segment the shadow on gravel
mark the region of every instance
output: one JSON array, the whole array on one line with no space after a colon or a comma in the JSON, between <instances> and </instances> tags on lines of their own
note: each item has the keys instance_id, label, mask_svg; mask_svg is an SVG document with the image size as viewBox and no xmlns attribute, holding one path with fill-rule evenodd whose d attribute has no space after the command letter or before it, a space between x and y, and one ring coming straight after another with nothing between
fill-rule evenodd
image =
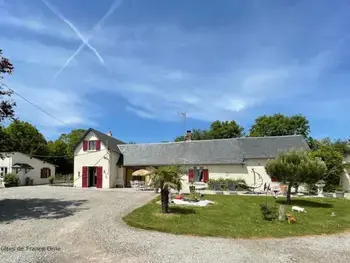
<instances>
[{"instance_id":1,"label":"shadow on gravel","mask_svg":"<svg viewBox=\"0 0 350 263\"><path fill-rule=\"evenodd\" d=\"M32 199L8 199L0 200L0 223L4 223L8 224L16 220L41 219L58 219L74 215L76 213L83 210L87 210L88 209L79 207L88 201L86 200L81 200L71 201L55 199L42 199L34 198Z\"/></svg>"}]
</instances>

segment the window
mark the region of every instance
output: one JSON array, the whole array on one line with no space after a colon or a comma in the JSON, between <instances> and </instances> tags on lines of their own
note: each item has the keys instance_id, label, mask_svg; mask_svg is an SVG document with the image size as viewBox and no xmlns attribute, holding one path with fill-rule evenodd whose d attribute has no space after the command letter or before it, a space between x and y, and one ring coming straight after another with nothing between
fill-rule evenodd
<instances>
[{"instance_id":1,"label":"window","mask_svg":"<svg viewBox=\"0 0 350 263\"><path fill-rule=\"evenodd\" d=\"M43 168L42 167L41 172L40 178L49 178L51 174L51 172L50 168Z\"/></svg>"},{"instance_id":2,"label":"window","mask_svg":"<svg viewBox=\"0 0 350 263\"><path fill-rule=\"evenodd\" d=\"M202 167L198 168L195 167L194 170L194 182L203 182L203 169Z\"/></svg>"},{"instance_id":3,"label":"window","mask_svg":"<svg viewBox=\"0 0 350 263\"><path fill-rule=\"evenodd\" d=\"M96 141L94 140L92 140L88 142L88 150L96 150Z\"/></svg>"},{"instance_id":4,"label":"window","mask_svg":"<svg viewBox=\"0 0 350 263\"><path fill-rule=\"evenodd\" d=\"M0 176L2 177L7 174L7 170L8 172L7 167L1 167L0 170Z\"/></svg>"},{"instance_id":5,"label":"window","mask_svg":"<svg viewBox=\"0 0 350 263\"><path fill-rule=\"evenodd\" d=\"M189 181L196 182L202 182L206 183L208 181L209 177L208 169L204 169L203 167L194 167L194 168L189 170Z\"/></svg>"}]
</instances>

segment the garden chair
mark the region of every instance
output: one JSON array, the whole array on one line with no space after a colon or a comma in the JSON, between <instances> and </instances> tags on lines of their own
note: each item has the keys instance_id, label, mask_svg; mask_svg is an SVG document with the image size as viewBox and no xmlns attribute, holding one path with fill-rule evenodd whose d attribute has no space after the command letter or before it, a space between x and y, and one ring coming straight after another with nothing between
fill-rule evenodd
<instances>
[{"instance_id":1,"label":"garden chair","mask_svg":"<svg viewBox=\"0 0 350 263\"><path fill-rule=\"evenodd\" d=\"M230 183L229 182L228 187L229 194L237 194L237 188L235 184L234 183Z\"/></svg>"},{"instance_id":2,"label":"garden chair","mask_svg":"<svg viewBox=\"0 0 350 263\"><path fill-rule=\"evenodd\" d=\"M219 183L214 183L213 188L214 188L215 194L223 194L222 185Z\"/></svg>"},{"instance_id":3,"label":"garden chair","mask_svg":"<svg viewBox=\"0 0 350 263\"><path fill-rule=\"evenodd\" d=\"M131 188L138 188L138 181L130 181Z\"/></svg>"},{"instance_id":4,"label":"garden chair","mask_svg":"<svg viewBox=\"0 0 350 263\"><path fill-rule=\"evenodd\" d=\"M145 183L142 181L141 180L138 184L138 190L141 190L142 191L146 189Z\"/></svg>"}]
</instances>

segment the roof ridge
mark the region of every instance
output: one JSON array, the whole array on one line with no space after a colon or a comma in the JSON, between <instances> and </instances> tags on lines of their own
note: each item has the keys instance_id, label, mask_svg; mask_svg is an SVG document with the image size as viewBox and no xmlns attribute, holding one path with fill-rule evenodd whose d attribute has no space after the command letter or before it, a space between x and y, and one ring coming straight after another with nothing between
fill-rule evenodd
<instances>
[{"instance_id":1,"label":"roof ridge","mask_svg":"<svg viewBox=\"0 0 350 263\"><path fill-rule=\"evenodd\" d=\"M91 128L91 132L92 131L99 134L107 137L108 135L108 138L111 138L119 142L124 143L126 143L114 137L107 134L101 132L95 129Z\"/></svg>"},{"instance_id":2,"label":"roof ridge","mask_svg":"<svg viewBox=\"0 0 350 263\"><path fill-rule=\"evenodd\" d=\"M224 139L216 139L198 140L185 141L169 142L160 142L144 143L126 144L125 145L125 146L134 145L156 145L173 144L190 143L195 143L211 141L217 141L230 140L234 140L239 138L226 138Z\"/></svg>"},{"instance_id":3,"label":"roof ridge","mask_svg":"<svg viewBox=\"0 0 350 263\"><path fill-rule=\"evenodd\" d=\"M128 144L122 144L126 146L133 145L159 145L170 144L189 143L196 143L212 141L216 141L233 140L238 140L236 141L247 139L262 139L267 138L265 139L272 138L280 138L295 137L299 137L303 135L284 135L280 136L271 136L249 137L238 137L230 138L214 139L196 140L187 141L161 142L142 143Z\"/></svg>"},{"instance_id":4,"label":"roof ridge","mask_svg":"<svg viewBox=\"0 0 350 263\"><path fill-rule=\"evenodd\" d=\"M296 134L292 135L288 135L272 136L255 136L257 137L251 136L241 137L237 137L237 139L256 139L271 138L279 138L294 137L303 137L303 136L299 134Z\"/></svg>"},{"instance_id":5,"label":"roof ridge","mask_svg":"<svg viewBox=\"0 0 350 263\"><path fill-rule=\"evenodd\" d=\"M3 154L6 153L4 154L9 153L7 154L14 153L19 153L26 156L32 158L30 159L34 159L50 164L56 166L56 165L52 163L45 160L41 159L37 157L35 157L35 155L25 153L18 151L4 151L0 152L1 153Z\"/></svg>"}]
</instances>

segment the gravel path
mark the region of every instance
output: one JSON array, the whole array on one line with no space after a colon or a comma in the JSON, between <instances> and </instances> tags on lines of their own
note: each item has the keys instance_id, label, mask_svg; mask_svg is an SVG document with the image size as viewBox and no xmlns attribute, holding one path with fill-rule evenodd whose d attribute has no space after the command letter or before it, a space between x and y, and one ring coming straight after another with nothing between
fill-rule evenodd
<instances>
[{"instance_id":1,"label":"gravel path","mask_svg":"<svg viewBox=\"0 0 350 263\"><path fill-rule=\"evenodd\" d=\"M131 229L121 221L121 216L154 197L154 193L136 192L126 189L113 189L109 190L93 189L82 189L42 186L35 187L22 187L6 189L0 189L0 262L57 262L61 263L70 262L143 262L201 262L220 263L231 262L284 262L350 262L350 234L298 238L249 240L193 237L187 236L178 236L161 233Z\"/></svg>"}]
</instances>

